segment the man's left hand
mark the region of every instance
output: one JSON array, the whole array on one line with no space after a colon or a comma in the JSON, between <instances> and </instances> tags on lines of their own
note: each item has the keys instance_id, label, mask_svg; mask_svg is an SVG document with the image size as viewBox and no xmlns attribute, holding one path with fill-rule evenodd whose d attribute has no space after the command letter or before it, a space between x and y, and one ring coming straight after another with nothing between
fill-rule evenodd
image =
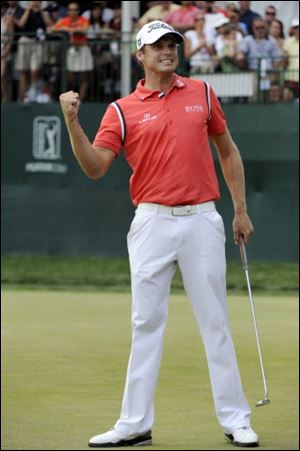
<instances>
[{"instance_id":1,"label":"man's left hand","mask_svg":"<svg viewBox=\"0 0 300 451\"><path fill-rule=\"evenodd\" d=\"M233 235L235 244L238 245L241 237L242 236L246 245L248 244L250 237L254 232L254 228L250 219L247 213L243 213L239 214L235 214L235 216L233 222Z\"/></svg>"}]
</instances>

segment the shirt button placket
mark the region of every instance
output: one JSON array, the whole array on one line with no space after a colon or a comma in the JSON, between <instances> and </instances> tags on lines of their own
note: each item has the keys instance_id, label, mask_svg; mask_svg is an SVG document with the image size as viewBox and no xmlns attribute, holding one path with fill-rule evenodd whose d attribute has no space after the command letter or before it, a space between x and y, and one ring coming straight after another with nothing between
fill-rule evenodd
<instances>
[{"instance_id":1,"label":"shirt button placket","mask_svg":"<svg viewBox=\"0 0 300 451\"><path fill-rule=\"evenodd\" d=\"M166 110L168 126L169 126L170 137L174 137L176 136L176 132L174 128L172 117L172 115L169 104L167 100L167 98L165 98L166 104Z\"/></svg>"}]
</instances>

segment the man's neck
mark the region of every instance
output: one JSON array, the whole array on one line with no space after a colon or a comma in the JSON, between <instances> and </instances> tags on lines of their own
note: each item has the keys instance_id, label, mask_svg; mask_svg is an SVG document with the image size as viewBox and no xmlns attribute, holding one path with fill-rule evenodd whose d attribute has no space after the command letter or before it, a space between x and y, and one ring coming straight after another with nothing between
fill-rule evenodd
<instances>
[{"instance_id":1,"label":"man's neck","mask_svg":"<svg viewBox=\"0 0 300 451\"><path fill-rule=\"evenodd\" d=\"M149 90L155 90L163 92L166 94L168 92L172 85L174 80L174 73L162 74L156 75L158 74L147 73L146 76L144 87Z\"/></svg>"}]
</instances>

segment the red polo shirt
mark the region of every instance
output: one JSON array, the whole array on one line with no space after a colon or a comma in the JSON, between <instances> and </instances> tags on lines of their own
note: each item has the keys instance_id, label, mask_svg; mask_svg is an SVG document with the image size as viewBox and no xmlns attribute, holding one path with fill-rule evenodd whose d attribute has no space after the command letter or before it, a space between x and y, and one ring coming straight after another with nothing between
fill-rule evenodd
<instances>
[{"instance_id":1,"label":"red polo shirt","mask_svg":"<svg viewBox=\"0 0 300 451\"><path fill-rule=\"evenodd\" d=\"M224 133L226 128L226 121L218 100L210 86L207 92L204 82L175 75L172 86L166 95L159 92L145 89L143 79L139 82L135 91L131 94L117 101L122 111L121 115L114 102L109 105L104 115L94 141L92 145L112 149L117 155L124 146L126 158L133 172L130 181L130 193L134 205L144 202L158 203L169 206L173 205L196 204L220 198L219 189L209 142L208 135L215 135ZM126 134L124 145L122 147L122 138L125 133L122 114L125 122Z\"/></svg>"}]
</instances>

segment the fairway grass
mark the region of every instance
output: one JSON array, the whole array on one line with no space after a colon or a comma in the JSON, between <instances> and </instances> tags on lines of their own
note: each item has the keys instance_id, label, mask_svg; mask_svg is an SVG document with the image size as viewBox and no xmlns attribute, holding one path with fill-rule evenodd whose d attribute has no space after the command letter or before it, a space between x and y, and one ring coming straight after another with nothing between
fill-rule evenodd
<instances>
[{"instance_id":1,"label":"fairway grass","mask_svg":"<svg viewBox=\"0 0 300 451\"><path fill-rule=\"evenodd\" d=\"M88 438L112 427L119 414L130 343L130 297L129 293L91 292L9 291L3 290L2 298L2 450L88 450ZM254 298L271 404L257 409L255 405L264 395L251 314L247 296L229 296L229 312L243 384L248 401L253 408L252 425L260 436L261 450L298 450L298 300L296 296L258 296L254 294ZM215 416L205 356L190 304L184 295L172 295L170 301L170 314L166 333L163 360L155 400L156 418L153 430L153 446L145 449L154 450L224 450L237 449L225 441Z\"/></svg>"}]
</instances>

